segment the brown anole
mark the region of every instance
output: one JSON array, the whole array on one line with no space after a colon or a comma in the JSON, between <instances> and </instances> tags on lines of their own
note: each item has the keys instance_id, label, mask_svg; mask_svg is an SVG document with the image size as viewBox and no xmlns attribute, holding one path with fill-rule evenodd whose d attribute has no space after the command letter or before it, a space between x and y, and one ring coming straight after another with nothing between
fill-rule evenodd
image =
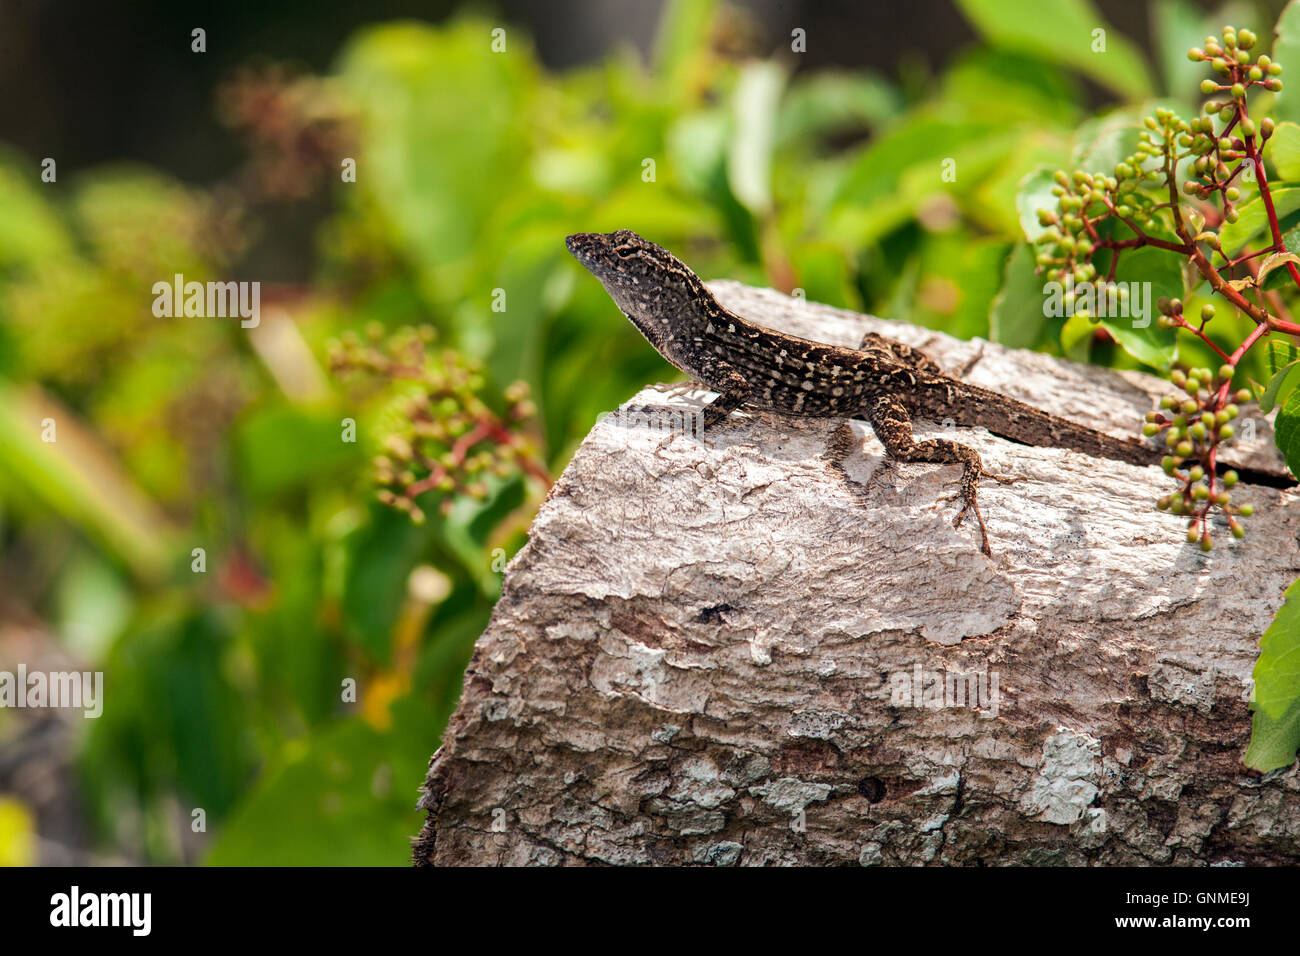
<instances>
[{"instance_id":1,"label":"brown anole","mask_svg":"<svg viewBox=\"0 0 1300 956\"><path fill-rule=\"evenodd\" d=\"M991 555L987 532L976 499L981 477L1012 481L986 472L976 450L945 438L916 441L912 433L911 417L982 427L996 435L1028 445L1061 448L1139 465L1159 465L1164 452L1135 439L1122 439L1054 415L998 393L946 375L925 352L870 332L857 349L818 343L759 326L723 308L699 278L670 252L626 229L610 233L574 234L565 241L570 252L599 279L616 304L666 361L719 395L703 411L702 430L715 425L737 408L752 407L792 416L835 418L865 416L891 458L904 461L963 464L959 493L964 503L953 523L958 526L969 511L979 523L982 551ZM833 434L828 455L839 469L858 443L846 421Z\"/></svg>"}]
</instances>

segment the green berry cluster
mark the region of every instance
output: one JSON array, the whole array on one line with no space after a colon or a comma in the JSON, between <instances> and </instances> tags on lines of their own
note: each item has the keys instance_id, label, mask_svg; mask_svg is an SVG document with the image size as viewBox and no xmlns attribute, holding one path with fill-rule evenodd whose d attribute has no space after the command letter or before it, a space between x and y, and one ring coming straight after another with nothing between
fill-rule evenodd
<instances>
[{"instance_id":1,"label":"green berry cluster","mask_svg":"<svg viewBox=\"0 0 1300 956\"><path fill-rule=\"evenodd\" d=\"M1195 62L1208 62L1221 79L1208 78L1201 83L1201 91L1208 96L1226 95L1225 99L1211 99L1204 104L1204 116L1192 122L1190 131L1181 142L1197 156L1192 168L1195 178L1185 183L1183 189L1187 195L1205 199L1217 191L1223 195L1225 221L1234 222L1239 218L1235 205L1240 191L1231 184L1239 170L1229 168L1228 163L1251 161L1256 136L1261 144L1271 138L1275 127L1270 117L1257 124L1245 111L1248 88L1255 85L1274 92L1282 90L1281 66L1265 54L1253 59L1249 51L1254 47L1257 38L1248 30L1237 31L1225 26L1221 42L1212 36L1207 37L1205 47L1189 49L1189 59ZM1225 125L1221 132L1215 133L1213 118L1216 114Z\"/></svg>"},{"instance_id":2,"label":"green berry cluster","mask_svg":"<svg viewBox=\"0 0 1300 956\"><path fill-rule=\"evenodd\" d=\"M434 356L427 348L436 338L433 328L403 329L386 338L384 328L376 324L367 329L367 342L350 333L329 346L330 369L337 375L357 374L382 383L399 392L392 400L387 418L393 428L383 441L383 453L372 461L379 501L406 512L416 524L424 522L426 513L415 500L429 491L437 494L444 515L458 494L483 499L489 492L486 478L523 471L551 484L534 445L525 433L536 412L525 383L516 381L503 392L504 413L497 414L481 396L487 385L479 365L448 349Z\"/></svg>"},{"instance_id":3,"label":"green berry cluster","mask_svg":"<svg viewBox=\"0 0 1300 956\"><path fill-rule=\"evenodd\" d=\"M1137 192L1141 182L1149 177L1158 178L1159 172L1143 170L1135 155L1116 165L1115 176L1078 171L1068 175L1063 169L1055 171L1052 192L1058 199L1058 210L1039 209L1038 221L1046 229L1035 241L1041 248L1036 255L1036 263L1050 280L1063 283L1070 277L1075 283L1092 282L1098 277L1092 257L1102 243L1098 227L1103 220L1112 217L1128 220L1151 203Z\"/></svg>"},{"instance_id":4,"label":"green berry cluster","mask_svg":"<svg viewBox=\"0 0 1300 956\"><path fill-rule=\"evenodd\" d=\"M1187 395L1183 400L1167 396L1161 400L1161 410L1147 413L1143 434L1150 438L1162 433L1169 452L1161 461L1165 472L1179 481L1180 488L1157 502L1157 509L1188 518L1188 542L1198 543L1204 552L1213 549L1208 520L1211 509L1218 506L1227 517L1230 531L1235 538L1244 537L1245 530L1238 518L1248 516L1254 511L1250 504L1232 505L1230 490L1239 482L1235 471L1227 471L1221 476L1215 475L1214 460L1216 450L1221 443L1232 438L1235 430L1231 423L1241 412L1236 402L1220 405L1219 397L1236 372L1234 366L1225 364L1215 373L1205 368L1174 368L1170 379ZM1251 398L1250 389L1242 389L1234 397L1238 403Z\"/></svg>"}]
</instances>

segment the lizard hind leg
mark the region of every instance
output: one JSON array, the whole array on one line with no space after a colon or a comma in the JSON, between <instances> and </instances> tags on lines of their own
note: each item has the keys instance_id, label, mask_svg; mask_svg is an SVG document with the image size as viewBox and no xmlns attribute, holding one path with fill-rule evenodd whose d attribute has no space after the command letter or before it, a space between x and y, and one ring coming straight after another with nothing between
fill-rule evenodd
<instances>
[{"instance_id":1,"label":"lizard hind leg","mask_svg":"<svg viewBox=\"0 0 1300 956\"><path fill-rule=\"evenodd\" d=\"M935 374L944 374L941 366L922 350L891 339L874 332L866 332L857 348L862 351L874 351L883 353L888 360L925 372Z\"/></svg>"},{"instance_id":2,"label":"lizard hind leg","mask_svg":"<svg viewBox=\"0 0 1300 956\"><path fill-rule=\"evenodd\" d=\"M914 440L910 418L905 406L893 396L881 396L874 401L868 411L868 417L877 436L885 447L888 456L901 461L964 465L958 494L949 499L961 498L964 504L953 522L954 527L959 527L968 512L973 513L978 524L981 538L981 549L985 555L992 556L986 527L977 502L979 479L984 476L995 477L985 472L979 455L973 448L944 439L934 439L918 442Z\"/></svg>"}]
</instances>

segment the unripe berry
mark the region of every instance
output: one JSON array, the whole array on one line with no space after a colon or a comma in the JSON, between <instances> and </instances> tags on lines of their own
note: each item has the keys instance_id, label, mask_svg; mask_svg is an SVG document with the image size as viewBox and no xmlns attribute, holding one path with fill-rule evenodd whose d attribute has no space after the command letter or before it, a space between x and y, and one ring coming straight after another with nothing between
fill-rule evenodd
<instances>
[{"instance_id":1,"label":"unripe berry","mask_svg":"<svg viewBox=\"0 0 1300 956\"><path fill-rule=\"evenodd\" d=\"M1215 83L1212 79L1206 78L1201 82L1201 89L1202 93L1208 95L1217 92L1220 88L1219 84Z\"/></svg>"},{"instance_id":2,"label":"unripe berry","mask_svg":"<svg viewBox=\"0 0 1300 956\"><path fill-rule=\"evenodd\" d=\"M1235 430L1231 424L1225 424L1219 429L1220 438L1225 441L1233 437Z\"/></svg>"},{"instance_id":3,"label":"unripe berry","mask_svg":"<svg viewBox=\"0 0 1300 956\"><path fill-rule=\"evenodd\" d=\"M1195 526L1191 526L1187 532L1186 539L1188 543L1196 543L1199 539L1200 535Z\"/></svg>"},{"instance_id":4,"label":"unripe berry","mask_svg":"<svg viewBox=\"0 0 1300 956\"><path fill-rule=\"evenodd\" d=\"M1244 50L1250 50L1255 44L1257 39L1255 34L1248 29L1242 29L1237 35L1237 41L1239 46Z\"/></svg>"},{"instance_id":5,"label":"unripe berry","mask_svg":"<svg viewBox=\"0 0 1300 956\"><path fill-rule=\"evenodd\" d=\"M1240 514L1244 517L1250 517L1254 512L1254 507L1250 504L1242 504L1239 509Z\"/></svg>"},{"instance_id":6,"label":"unripe berry","mask_svg":"<svg viewBox=\"0 0 1300 956\"><path fill-rule=\"evenodd\" d=\"M1202 320L1207 321L1213 318L1216 312L1215 306L1212 304L1206 304L1202 306L1201 315Z\"/></svg>"},{"instance_id":7,"label":"unripe berry","mask_svg":"<svg viewBox=\"0 0 1300 956\"><path fill-rule=\"evenodd\" d=\"M1243 403L1248 401L1251 399L1252 395L1251 391L1247 388L1243 388L1238 391L1235 396L1236 400Z\"/></svg>"},{"instance_id":8,"label":"unripe berry","mask_svg":"<svg viewBox=\"0 0 1300 956\"><path fill-rule=\"evenodd\" d=\"M1208 533L1201 537L1200 544L1200 548L1203 552L1207 552L1211 551L1213 547L1213 543Z\"/></svg>"},{"instance_id":9,"label":"unripe berry","mask_svg":"<svg viewBox=\"0 0 1300 956\"><path fill-rule=\"evenodd\" d=\"M1223 482L1226 487L1231 488L1235 486L1239 479L1237 472L1230 470L1223 475Z\"/></svg>"}]
</instances>

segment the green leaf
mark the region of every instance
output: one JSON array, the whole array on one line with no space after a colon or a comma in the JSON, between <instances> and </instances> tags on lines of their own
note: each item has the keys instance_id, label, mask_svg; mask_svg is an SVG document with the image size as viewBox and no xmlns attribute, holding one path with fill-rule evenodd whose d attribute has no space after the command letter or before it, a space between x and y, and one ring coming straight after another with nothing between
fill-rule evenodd
<instances>
[{"instance_id":1,"label":"green leaf","mask_svg":"<svg viewBox=\"0 0 1300 956\"><path fill-rule=\"evenodd\" d=\"M1243 762L1248 766L1264 772L1288 766L1294 762L1300 742L1300 580L1288 587L1283 605L1262 637L1260 643L1260 655L1254 671L1255 688L1251 740Z\"/></svg>"},{"instance_id":2,"label":"green leaf","mask_svg":"<svg viewBox=\"0 0 1300 956\"><path fill-rule=\"evenodd\" d=\"M60 217L53 206L40 191L39 165L6 149L0 150L0 221L5 225L0 231L0 269L15 266L32 269L45 262L68 255L74 248L73 241Z\"/></svg>"},{"instance_id":3,"label":"green leaf","mask_svg":"<svg viewBox=\"0 0 1300 956\"><path fill-rule=\"evenodd\" d=\"M1239 217L1236 223L1225 223L1218 234L1225 254L1234 255L1267 231L1269 227L1266 208L1261 198L1257 197L1237 206ZM1273 189L1271 194L1278 219L1300 210L1300 188L1289 188Z\"/></svg>"},{"instance_id":4,"label":"green leaf","mask_svg":"<svg viewBox=\"0 0 1300 956\"><path fill-rule=\"evenodd\" d=\"M368 509L370 520L348 530L341 536L343 593L342 604L344 631L348 638L365 650L371 659L385 663L391 660L394 627L404 603L410 572L426 551L431 533L427 526L416 526L403 512L372 502Z\"/></svg>"},{"instance_id":5,"label":"green leaf","mask_svg":"<svg viewBox=\"0 0 1300 956\"><path fill-rule=\"evenodd\" d=\"M1271 59L1283 65L1284 69L1292 74L1300 68L1300 0L1291 0L1282 12L1275 26L1276 38ZM1276 95L1273 112L1274 120L1300 122L1300 94L1295 90L1293 82L1286 81L1282 92Z\"/></svg>"},{"instance_id":6,"label":"green leaf","mask_svg":"<svg viewBox=\"0 0 1300 956\"><path fill-rule=\"evenodd\" d=\"M1058 204L1058 198L1051 192L1055 184L1053 170L1045 167L1032 172L1022 180L1019 192L1016 198L1016 205L1022 229L1027 240L1032 243L1049 228L1040 224L1037 213L1040 209L1055 210Z\"/></svg>"},{"instance_id":7,"label":"green leaf","mask_svg":"<svg viewBox=\"0 0 1300 956\"><path fill-rule=\"evenodd\" d=\"M1295 474L1300 474L1300 391L1292 391L1289 397L1278 411L1275 423L1275 445L1284 455L1288 468Z\"/></svg>"},{"instance_id":8,"label":"green leaf","mask_svg":"<svg viewBox=\"0 0 1300 956\"><path fill-rule=\"evenodd\" d=\"M205 862L214 866L408 866L409 838L420 825L419 814L412 810L409 784L423 773L420 758L411 756L411 745L353 718L313 736L299 752L268 773L221 831ZM426 751L437 738L437 729L419 725L415 728L401 727L404 736L427 733Z\"/></svg>"},{"instance_id":9,"label":"green leaf","mask_svg":"<svg viewBox=\"0 0 1300 956\"><path fill-rule=\"evenodd\" d=\"M17 386L0 379L0 482L18 481L49 507L97 539L144 580L158 580L183 551L177 551L176 530L154 502L139 489L112 454L74 412L35 385ZM53 441L43 441L47 421L54 426Z\"/></svg>"},{"instance_id":10,"label":"green leaf","mask_svg":"<svg viewBox=\"0 0 1300 956\"><path fill-rule=\"evenodd\" d=\"M1261 262L1259 273L1256 279L1258 286L1267 287L1265 283L1269 275L1276 270L1285 266L1289 263L1300 263L1300 256L1292 252L1280 252L1268 256Z\"/></svg>"},{"instance_id":11,"label":"green leaf","mask_svg":"<svg viewBox=\"0 0 1300 956\"><path fill-rule=\"evenodd\" d=\"M1112 175L1117 164L1134 153L1146 118L1162 106L1173 109L1179 105L1175 102L1153 101L1134 106L1116 109L1088 120L1079 126L1074 135L1074 147L1071 162L1073 168Z\"/></svg>"},{"instance_id":12,"label":"green leaf","mask_svg":"<svg viewBox=\"0 0 1300 956\"><path fill-rule=\"evenodd\" d=\"M1289 181L1300 181L1300 125L1293 122L1283 122L1277 124L1273 135L1268 142L1269 156L1282 179Z\"/></svg>"},{"instance_id":13,"label":"green leaf","mask_svg":"<svg viewBox=\"0 0 1300 956\"><path fill-rule=\"evenodd\" d=\"M1188 60L1187 49L1202 44L1206 33L1205 18L1196 6L1186 0L1157 0L1152 10L1152 34L1157 50L1166 93L1188 102L1195 96L1199 81L1205 74L1205 64Z\"/></svg>"},{"instance_id":14,"label":"green leaf","mask_svg":"<svg viewBox=\"0 0 1300 956\"><path fill-rule=\"evenodd\" d=\"M959 104L970 117L1005 123L1029 122L1040 131L1052 130L1055 126L1065 133L1077 123L1082 95L1076 78L1044 62L1042 58L1009 51L977 48L959 56L947 69L942 78L938 97L944 104Z\"/></svg>"},{"instance_id":15,"label":"green leaf","mask_svg":"<svg viewBox=\"0 0 1300 956\"><path fill-rule=\"evenodd\" d=\"M1272 377L1264 390L1260 393L1259 400L1262 412L1268 414L1278 402L1283 384L1289 377L1289 371L1300 363L1300 348L1288 341L1272 339L1267 342L1266 354L1268 367Z\"/></svg>"},{"instance_id":16,"label":"green leaf","mask_svg":"<svg viewBox=\"0 0 1300 956\"><path fill-rule=\"evenodd\" d=\"M816 145L816 137L876 128L896 115L902 106L900 94L889 82L873 74L857 72L820 71L812 75L793 80L780 104L777 127L778 141L783 148L802 146L810 148Z\"/></svg>"},{"instance_id":17,"label":"green leaf","mask_svg":"<svg viewBox=\"0 0 1300 956\"><path fill-rule=\"evenodd\" d=\"M244 486L251 494L259 498L272 496L325 479L350 463L361 463L360 444L343 441L342 416L327 412L309 412L288 405L272 404L256 412L240 425L235 436L235 456Z\"/></svg>"},{"instance_id":18,"label":"green leaf","mask_svg":"<svg viewBox=\"0 0 1300 956\"><path fill-rule=\"evenodd\" d=\"M1300 359L1300 347L1288 341L1276 339L1268 339L1266 354L1270 372L1276 372Z\"/></svg>"},{"instance_id":19,"label":"green leaf","mask_svg":"<svg viewBox=\"0 0 1300 956\"><path fill-rule=\"evenodd\" d=\"M1165 369L1173 360L1177 348L1174 332L1159 329L1155 320L1155 303L1162 297L1183 297L1184 283L1180 257L1160 249L1144 247L1126 251L1121 257L1115 276L1116 283L1142 283L1142 306L1147 314L1130 318L1108 317L1102 319L1102 323L1124 350L1138 360L1158 369ZM1130 309L1136 312L1138 305L1130 300Z\"/></svg>"},{"instance_id":20,"label":"green leaf","mask_svg":"<svg viewBox=\"0 0 1300 956\"><path fill-rule=\"evenodd\" d=\"M1152 94L1152 81L1141 53L1128 39L1108 25L1093 5L1086 0L1056 0L1048 4L1037 0L958 0L958 7L991 44L1004 49L1033 54L1053 63L1065 65L1078 70L1102 85L1125 97L1138 98ZM1104 51L1095 48L1104 41Z\"/></svg>"},{"instance_id":21,"label":"green leaf","mask_svg":"<svg viewBox=\"0 0 1300 956\"><path fill-rule=\"evenodd\" d=\"M1278 410L1275 426L1275 445L1283 454L1289 468L1293 474L1300 473L1300 409L1300 391L1292 391L1290 395Z\"/></svg>"},{"instance_id":22,"label":"green leaf","mask_svg":"<svg viewBox=\"0 0 1300 956\"><path fill-rule=\"evenodd\" d=\"M785 84L785 71L774 61L757 61L742 68L733 99L735 130L728 147L728 180L737 199L755 215L764 215L771 207L771 166L778 104Z\"/></svg>"},{"instance_id":23,"label":"green leaf","mask_svg":"<svg viewBox=\"0 0 1300 956\"><path fill-rule=\"evenodd\" d=\"M1290 364L1275 372L1260 397L1259 402L1261 412L1267 414L1272 411L1277 402L1283 386L1287 380L1291 377L1290 373L1300 366L1300 360Z\"/></svg>"},{"instance_id":24,"label":"green leaf","mask_svg":"<svg viewBox=\"0 0 1300 956\"><path fill-rule=\"evenodd\" d=\"M661 79L665 98L669 104L685 103L693 99L692 89L701 63L711 56L709 38L712 34L711 26L716 14L716 0L670 0L660 17L654 51L655 75Z\"/></svg>"},{"instance_id":25,"label":"green leaf","mask_svg":"<svg viewBox=\"0 0 1300 956\"><path fill-rule=\"evenodd\" d=\"M1077 362L1087 362L1097 327L1085 317L1076 314L1068 317L1061 330L1060 337L1062 352L1067 358Z\"/></svg>"},{"instance_id":26,"label":"green leaf","mask_svg":"<svg viewBox=\"0 0 1300 956\"><path fill-rule=\"evenodd\" d=\"M1012 348L1031 348L1039 343L1048 320L1045 313L1043 293L1044 277L1036 274L1033 248L1025 243L1018 243L1007 262L1002 286L992 304L989 320L991 340Z\"/></svg>"},{"instance_id":27,"label":"green leaf","mask_svg":"<svg viewBox=\"0 0 1300 956\"><path fill-rule=\"evenodd\" d=\"M395 233L398 247L419 267L424 293L439 302L467 293L464 261L481 245L491 213L521 178L531 141L528 130L534 119L528 101L535 72L533 57L520 31L511 31L507 56L489 53L492 23L471 19L441 29L408 21L365 29L349 45L342 58L340 85L359 106L359 168L371 170L356 183L366 199L377 204Z\"/></svg>"}]
</instances>

